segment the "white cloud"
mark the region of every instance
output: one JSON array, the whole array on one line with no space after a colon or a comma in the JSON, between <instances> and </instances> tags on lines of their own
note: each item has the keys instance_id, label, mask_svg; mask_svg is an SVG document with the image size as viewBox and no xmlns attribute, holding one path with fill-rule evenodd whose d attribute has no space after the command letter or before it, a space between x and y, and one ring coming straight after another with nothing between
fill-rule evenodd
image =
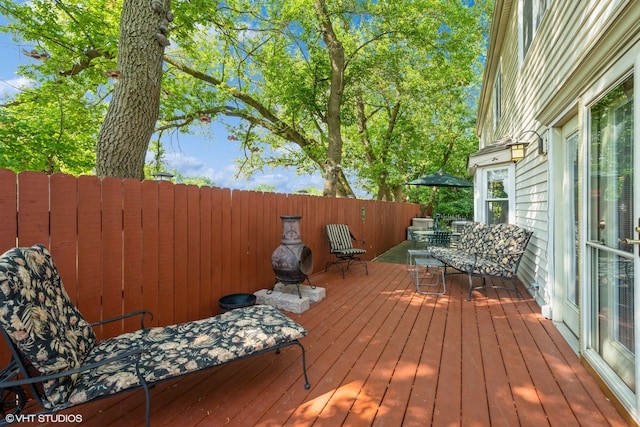
<instances>
[{"instance_id":1,"label":"white cloud","mask_svg":"<svg viewBox=\"0 0 640 427\"><path fill-rule=\"evenodd\" d=\"M210 164L215 159L199 158L180 152L170 152L165 154L165 161L168 170L177 170L181 175L192 177L206 177L212 180L217 187L247 190L255 189L261 185L275 186L275 191L281 193L293 193L305 188L313 186L322 189L323 181L319 174L300 176L294 171L283 168L278 168L272 171L254 174L249 180L242 177L235 177L238 173L238 166L232 163L223 164L217 167ZM146 162L151 161L153 157L152 153L148 152Z\"/></svg>"},{"instance_id":2,"label":"white cloud","mask_svg":"<svg viewBox=\"0 0 640 427\"><path fill-rule=\"evenodd\" d=\"M165 160L168 165L169 169L176 169L182 174L188 176L205 176L209 178L212 178L211 174L215 173L212 168L207 166L203 161L197 158L179 153L167 153L165 156Z\"/></svg>"},{"instance_id":3,"label":"white cloud","mask_svg":"<svg viewBox=\"0 0 640 427\"><path fill-rule=\"evenodd\" d=\"M0 80L0 95L4 95L9 96L13 95L19 92L22 88L30 86L33 82L27 78L21 77L7 80Z\"/></svg>"}]
</instances>

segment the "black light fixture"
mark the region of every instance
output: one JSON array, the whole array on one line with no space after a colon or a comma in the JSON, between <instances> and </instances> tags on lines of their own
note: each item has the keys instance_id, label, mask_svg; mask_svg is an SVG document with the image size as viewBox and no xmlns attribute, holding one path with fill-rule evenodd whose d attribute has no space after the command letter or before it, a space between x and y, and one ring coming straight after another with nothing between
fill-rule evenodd
<instances>
[{"instance_id":1,"label":"black light fixture","mask_svg":"<svg viewBox=\"0 0 640 427\"><path fill-rule=\"evenodd\" d=\"M544 150L544 140L542 136L537 132L534 130L526 130L522 132L521 132L519 136L517 137L517 141L519 141L522 136L527 133L532 133L536 135L538 139L538 154L541 155L546 154Z\"/></svg>"}]
</instances>

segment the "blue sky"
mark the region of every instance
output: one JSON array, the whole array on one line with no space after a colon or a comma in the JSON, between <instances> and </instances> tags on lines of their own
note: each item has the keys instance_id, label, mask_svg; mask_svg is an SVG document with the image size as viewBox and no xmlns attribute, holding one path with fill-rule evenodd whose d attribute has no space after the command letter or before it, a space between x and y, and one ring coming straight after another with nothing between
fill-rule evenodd
<instances>
[{"instance_id":1,"label":"blue sky","mask_svg":"<svg viewBox=\"0 0 640 427\"><path fill-rule=\"evenodd\" d=\"M292 193L305 188L314 187L322 190L323 180L320 174L298 176L294 169L279 168L272 170L267 170L256 174L249 180L240 177L236 178L238 167L233 160L243 156L237 144L229 140L226 130L221 123L212 123L212 129L213 139L206 135L181 135L177 137L163 139L168 169L175 169L185 176L205 176L209 178L219 187L239 189L255 189L261 184L275 186L277 192ZM9 93L14 93L30 83L15 74L17 66L32 60L21 53L23 49L30 50L31 46L22 46L12 41L9 35L0 32L0 96ZM0 25L4 20L0 15Z\"/></svg>"}]
</instances>

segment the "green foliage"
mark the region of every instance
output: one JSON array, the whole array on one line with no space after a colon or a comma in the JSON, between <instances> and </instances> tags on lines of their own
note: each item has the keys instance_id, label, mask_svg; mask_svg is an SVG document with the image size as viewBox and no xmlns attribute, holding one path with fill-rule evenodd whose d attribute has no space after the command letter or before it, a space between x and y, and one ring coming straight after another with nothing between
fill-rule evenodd
<instances>
[{"instance_id":1,"label":"green foliage","mask_svg":"<svg viewBox=\"0 0 640 427\"><path fill-rule=\"evenodd\" d=\"M214 181L207 177L201 176L186 176L175 169L168 171L165 154L167 154L162 144L158 139L150 142L149 152L153 154L153 159L146 163L144 170L145 179L157 179L156 174L169 174L171 178L171 181L177 184L183 184L214 187L215 185Z\"/></svg>"},{"instance_id":2,"label":"green foliage","mask_svg":"<svg viewBox=\"0 0 640 427\"><path fill-rule=\"evenodd\" d=\"M166 159L165 154L167 153L159 140L154 140L150 142L149 152L153 154L153 157L151 161L146 162L145 167L145 179L152 179L155 173L166 172L167 168Z\"/></svg>"},{"instance_id":3,"label":"green foliage","mask_svg":"<svg viewBox=\"0 0 640 427\"><path fill-rule=\"evenodd\" d=\"M317 196L322 196L322 190L321 190L316 187L311 186L309 187L305 187L297 191L298 194L305 194Z\"/></svg>"},{"instance_id":4,"label":"green foliage","mask_svg":"<svg viewBox=\"0 0 640 427\"><path fill-rule=\"evenodd\" d=\"M423 0L384 2L349 0L327 4L334 29L344 47L346 63L342 103L343 170L360 186L380 199L401 199L408 180L442 169L463 176L467 157L477 146L474 130L475 105L491 2L475 1L470 7L462 2ZM321 171L327 159L328 135L326 116L331 67L314 8L315 0L230 0L223 2L173 0L172 11L175 16L170 29L158 127L162 132L201 133L203 138L212 138L213 122L224 121L246 156L239 160L248 174L267 166L295 167L300 174ZM31 80L33 85L0 109L0 166L17 169L60 170L84 174L95 165L95 140L114 82L118 35L121 0L104 0L52 2L45 0L23 2L0 0L0 10L11 22L0 30L17 34L25 50L43 58L19 69L19 74ZM28 156L14 155L18 143L28 142Z\"/></svg>"},{"instance_id":5,"label":"green foliage","mask_svg":"<svg viewBox=\"0 0 640 427\"><path fill-rule=\"evenodd\" d=\"M192 177L188 177L183 175L177 171L174 170L174 177L173 182L191 185L204 186L212 187L215 186L215 182L207 177L197 177L199 176Z\"/></svg>"},{"instance_id":6,"label":"green foliage","mask_svg":"<svg viewBox=\"0 0 640 427\"><path fill-rule=\"evenodd\" d=\"M270 192L272 193L276 191L276 187L274 185L266 184L262 183L264 184L258 184L254 189L254 191L263 192Z\"/></svg>"},{"instance_id":7,"label":"green foliage","mask_svg":"<svg viewBox=\"0 0 640 427\"><path fill-rule=\"evenodd\" d=\"M119 5L104 1L76 3L42 1L18 2L0 0L0 11L10 20L0 31L12 33L22 48L22 54L33 59L18 69L16 73L31 82L16 94L6 99L0 110L0 167L16 170L37 170L51 173L59 171L78 175L92 172L95 166L95 139L105 111L104 97L109 93L106 70L115 68L114 62L117 46L117 33L111 30L115 26L117 31ZM106 11L115 9L116 14Z\"/></svg>"},{"instance_id":8,"label":"green foliage","mask_svg":"<svg viewBox=\"0 0 640 427\"><path fill-rule=\"evenodd\" d=\"M29 88L18 94L11 103L0 110L0 167L17 171L26 170L42 171L47 173L62 172L78 175L91 173L95 163L95 135L101 119L101 108L91 105L78 93L82 88L66 84L53 84L46 82L39 87L49 90L37 90Z\"/></svg>"},{"instance_id":9,"label":"green foliage","mask_svg":"<svg viewBox=\"0 0 640 427\"><path fill-rule=\"evenodd\" d=\"M464 170L467 156L478 146L473 134L475 109L474 100L478 89L488 10L485 2L475 2L471 8L457 2L436 2L428 0L415 0L395 3L351 1L328 5L333 26L346 52L345 81L341 107L342 135L344 142L342 165L348 176L355 176L359 185L379 198L391 200L401 196L403 183L417 176L441 169ZM212 22L223 23L209 29L207 33L194 33L169 55L179 64L188 64L188 69L202 73L195 82L170 69L164 85L171 94L190 88L198 96L177 97L162 106L167 125L183 125L186 111L193 117L203 112L202 105L217 106L206 110L211 117L224 115L243 119L230 130L245 150L244 167L250 172L269 166L294 166L303 173L321 170L327 159L328 133L326 115L331 71L327 49L319 31L312 0L273 0L266 6L257 8L253 0L234 0L216 12L206 11ZM186 126L195 126L198 122L192 119Z\"/></svg>"},{"instance_id":10,"label":"green foliage","mask_svg":"<svg viewBox=\"0 0 640 427\"><path fill-rule=\"evenodd\" d=\"M469 188L454 188L440 187L434 190L432 187L411 185L406 188L407 201L414 203L418 203L423 206L424 214L432 216L438 213L442 215L452 215L465 217L469 219L473 219L474 208L473 189Z\"/></svg>"}]
</instances>

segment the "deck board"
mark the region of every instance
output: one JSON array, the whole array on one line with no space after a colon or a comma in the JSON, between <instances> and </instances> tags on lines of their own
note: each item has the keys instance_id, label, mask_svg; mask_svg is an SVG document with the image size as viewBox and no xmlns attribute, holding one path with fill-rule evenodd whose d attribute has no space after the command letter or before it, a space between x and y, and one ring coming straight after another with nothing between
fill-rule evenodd
<instances>
[{"instance_id":1,"label":"deck board","mask_svg":"<svg viewBox=\"0 0 640 427\"><path fill-rule=\"evenodd\" d=\"M481 304L476 311L477 330L482 357L482 364L477 366L474 364L473 368L481 371L485 379L485 397L492 397L488 402L489 418L492 426L510 426L519 424L515 406L515 400L509 384L509 378L504 364L504 360L499 346L500 342L498 338L497 331L493 326L493 318L486 304ZM481 325L492 325L492 327L481 327Z\"/></svg>"},{"instance_id":2,"label":"deck board","mask_svg":"<svg viewBox=\"0 0 640 427\"><path fill-rule=\"evenodd\" d=\"M305 347L311 390L305 390L301 367L301 351L296 345L286 348L280 354L270 353L160 384L152 389L152 426L228 425L235 426L396 426L407 425L524 426L561 425L622 426L626 424L549 320L543 318L532 298L515 299L513 293L503 290L475 291L471 301L466 301L467 279L461 275L448 276L447 295L439 296L417 294L411 278L403 265L371 262L368 277L359 266L353 266L344 280L337 268L311 276L312 284L326 288L327 298L302 314L288 314L308 329L308 336L300 340ZM123 427L144 425L144 394L135 392L69 409L66 413L83 414L84 426L116 425Z\"/></svg>"},{"instance_id":3,"label":"deck board","mask_svg":"<svg viewBox=\"0 0 640 427\"><path fill-rule=\"evenodd\" d=\"M479 331L479 320L477 316L475 305L471 304L466 304L463 302L462 306L464 322L462 322L462 327L461 342L464 343L463 348L461 368L462 374L462 389L461 396L463 424L491 425L491 421L487 397L487 393L485 372L483 368L483 357ZM470 421L468 424L466 420Z\"/></svg>"}]
</instances>

